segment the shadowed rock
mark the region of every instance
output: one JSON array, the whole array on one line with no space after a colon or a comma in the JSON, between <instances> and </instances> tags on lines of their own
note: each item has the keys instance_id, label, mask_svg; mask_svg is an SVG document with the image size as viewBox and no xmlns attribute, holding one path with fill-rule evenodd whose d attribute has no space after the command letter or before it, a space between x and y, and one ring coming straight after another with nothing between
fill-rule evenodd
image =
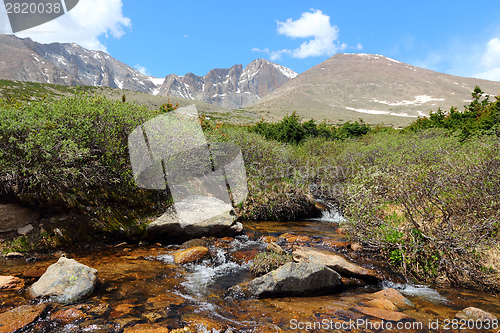
<instances>
[{"instance_id":1,"label":"shadowed rock","mask_svg":"<svg viewBox=\"0 0 500 333\"><path fill-rule=\"evenodd\" d=\"M27 208L14 204L6 204L4 205L0 205L0 233L15 231L22 228L37 220L39 216L39 214Z\"/></svg>"},{"instance_id":2,"label":"shadowed rock","mask_svg":"<svg viewBox=\"0 0 500 333\"><path fill-rule=\"evenodd\" d=\"M307 263L303 262L299 263L289 262L279 268L251 281L244 287L245 293L259 298L266 297L291 296L296 296L316 294L322 294L333 291L339 287L342 283L340 275L333 270L319 263Z\"/></svg>"}]
</instances>

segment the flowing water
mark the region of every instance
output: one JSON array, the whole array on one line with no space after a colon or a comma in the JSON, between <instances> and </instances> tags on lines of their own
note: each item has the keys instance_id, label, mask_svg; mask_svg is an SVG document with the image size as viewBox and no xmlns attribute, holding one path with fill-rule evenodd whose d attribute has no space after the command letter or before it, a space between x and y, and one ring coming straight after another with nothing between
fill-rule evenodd
<instances>
[{"instance_id":1,"label":"flowing water","mask_svg":"<svg viewBox=\"0 0 500 333\"><path fill-rule=\"evenodd\" d=\"M77 304L67 305L53 305L50 313L27 332L121 332L135 325L148 323L169 330L188 327L190 332L373 332L397 331L440 332L462 332L486 330L453 330L450 323L448 331L445 320L452 320L457 312L467 307L474 306L500 316L500 301L495 296L485 293L460 289L442 289L408 283L382 263L359 258L347 248L336 249L363 266L376 269L386 277L385 281L377 285L369 285L341 291L335 294L315 297L292 297L269 299L241 299L228 296L228 289L232 286L251 279L249 266L256 253L267 246L262 237L277 237L284 233L309 236L312 246L322 246L325 240L336 241L346 241L335 231L339 217L331 215L318 220L291 222L259 222L245 223L246 234L235 238L215 239L211 238L200 241L210 249L210 259L201 262L179 265L174 263L173 254L180 247L155 245L141 247L130 245L83 252L70 252L65 255L96 269L103 283L91 297ZM388 329L383 320L361 314L356 308L366 302L365 295L387 288L395 288L415 304L415 308L403 312L411 318L403 322L407 325L414 325L412 330ZM27 272L47 267L57 261L59 255L41 256L35 260L17 259L0 261L0 275L21 275ZM27 298L26 288L18 292L0 292L0 313L21 305L37 303ZM77 309L80 316L70 320L55 320L53 314L62 309ZM437 321L439 325L437 329L428 328ZM37 279L27 279L27 287ZM354 321L359 324L347 326Z\"/></svg>"}]
</instances>

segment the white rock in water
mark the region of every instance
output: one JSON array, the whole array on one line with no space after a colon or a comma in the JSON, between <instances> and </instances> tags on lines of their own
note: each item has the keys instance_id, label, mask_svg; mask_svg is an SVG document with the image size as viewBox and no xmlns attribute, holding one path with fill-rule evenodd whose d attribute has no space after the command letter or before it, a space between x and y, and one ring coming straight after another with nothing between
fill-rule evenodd
<instances>
[{"instance_id":1,"label":"white rock in water","mask_svg":"<svg viewBox=\"0 0 500 333\"><path fill-rule=\"evenodd\" d=\"M29 288L29 295L34 298L40 297L47 298L52 301L66 304L76 302L90 295L94 290L98 282L97 274L97 270L79 263L73 259L68 259L65 257L61 257L58 262L48 267L47 271L43 274L41 278Z\"/></svg>"}]
</instances>

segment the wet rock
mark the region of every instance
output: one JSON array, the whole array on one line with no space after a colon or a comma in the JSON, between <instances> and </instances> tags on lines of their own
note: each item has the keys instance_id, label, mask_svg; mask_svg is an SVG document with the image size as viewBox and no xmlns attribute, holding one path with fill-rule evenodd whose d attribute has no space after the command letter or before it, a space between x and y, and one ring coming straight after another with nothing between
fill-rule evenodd
<instances>
[{"instance_id":1,"label":"wet rock","mask_svg":"<svg viewBox=\"0 0 500 333\"><path fill-rule=\"evenodd\" d=\"M205 247L199 246L195 247L193 247L188 249L177 252L173 254L175 263L180 264L184 264L197 261L202 259L208 256L209 254L209 249Z\"/></svg>"},{"instance_id":2,"label":"wet rock","mask_svg":"<svg viewBox=\"0 0 500 333\"><path fill-rule=\"evenodd\" d=\"M81 320L87 317L84 312L78 309L74 308L69 308L71 309L66 309L60 310L52 314L50 317L51 320L56 320L60 322L65 325L73 322L79 320Z\"/></svg>"},{"instance_id":3,"label":"wet rock","mask_svg":"<svg viewBox=\"0 0 500 333\"><path fill-rule=\"evenodd\" d=\"M216 198L201 196L192 196L174 205L184 211L191 213L181 220L172 205L160 218L159 218L147 226L145 234L146 239L166 240L175 241L202 237L203 236L232 236L241 233L242 229L242 225L236 222L236 216L231 205L224 202ZM200 217L205 217L209 217L200 221Z\"/></svg>"},{"instance_id":4,"label":"wet rock","mask_svg":"<svg viewBox=\"0 0 500 333\"><path fill-rule=\"evenodd\" d=\"M322 264L301 262L299 263L289 262L279 268L249 282L244 288L245 292L256 297L298 296L327 293L335 290L342 284L340 274Z\"/></svg>"},{"instance_id":5,"label":"wet rock","mask_svg":"<svg viewBox=\"0 0 500 333\"><path fill-rule=\"evenodd\" d=\"M296 235L290 233L286 233L279 236L279 239L284 239L286 242L291 243L296 243L303 244L311 241L311 240L308 236L304 236Z\"/></svg>"},{"instance_id":6,"label":"wet rock","mask_svg":"<svg viewBox=\"0 0 500 333\"><path fill-rule=\"evenodd\" d=\"M25 306L21 306L9 311L0 314L0 333L6 333L17 332L21 330L34 322L41 316L45 315L49 308L47 304L38 304L40 305L32 306L27 305Z\"/></svg>"},{"instance_id":7,"label":"wet rock","mask_svg":"<svg viewBox=\"0 0 500 333\"><path fill-rule=\"evenodd\" d=\"M125 304L118 304L111 312L109 317L111 318L115 318L122 317L122 316L130 314L133 310L135 306L131 304L123 303Z\"/></svg>"},{"instance_id":8,"label":"wet rock","mask_svg":"<svg viewBox=\"0 0 500 333\"><path fill-rule=\"evenodd\" d=\"M467 320L489 320L491 321L499 319L494 315L481 309L473 307L469 307L459 312L455 315L455 318Z\"/></svg>"},{"instance_id":9,"label":"wet rock","mask_svg":"<svg viewBox=\"0 0 500 333\"><path fill-rule=\"evenodd\" d=\"M19 290L23 288L24 286L24 281L21 279L17 277L11 276L0 276L0 290Z\"/></svg>"},{"instance_id":10,"label":"wet rock","mask_svg":"<svg viewBox=\"0 0 500 333\"><path fill-rule=\"evenodd\" d=\"M342 283L345 288L354 288L363 287L367 285L366 282L365 282L360 279L354 278L342 277Z\"/></svg>"},{"instance_id":11,"label":"wet rock","mask_svg":"<svg viewBox=\"0 0 500 333\"><path fill-rule=\"evenodd\" d=\"M327 246L334 248L343 248L347 247L351 245L351 242L342 240L330 239L325 239L327 240L323 240L321 244Z\"/></svg>"},{"instance_id":12,"label":"wet rock","mask_svg":"<svg viewBox=\"0 0 500 333\"><path fill-rule=\"evenodd\" d=\"M183 316L183 321L189 324L192 332L223 332L226 326L220 322L215 321L195 313L191 313Z\"/></svg>"},{"instance_id":13,"label":"wet rock","mask_svg":"<svg viewBox=\"0 0 500 333\"><path fill-rule=\"evenodd\" d=\"M104 317L110 312L111 308L109 304L105 303L102 303L97 306L90 309L88 312L90 314L97 317Z\"/></svg>"},{"instance_id":14,"label":"wet rock","mask_svg":"<svg viewBox=\"0 0 500 333\"><path fill-rule=\"evenodd\" d=\"M370 298L375 299L383 299L387 300L391 302L400 310L410 309L416 307L411 301L406 298L398 291L392 288L388 288L390 289L385 289L375 293L369 295Z\"/></svg>"},{"instance_id":15,"label":"wet rock","mask_svg":"<svg viewBox=\"0 0 500 333\"><path fill-rule=\"evenodd\" d=\"M409 319L409 318L406 314L398 312L383 309L377 308L365 307L359 306L354 308L356 310L366 315L367 315L381 319L387 321L393 321L395 322L400 321L404 319Z\"/></svg>"},{"instance_id":16,"label":"wet rock","mask_svg":"<svg viewBox=\"0 0 500 333\"><path fill-rule=\"evenodd\" d=\"M118 324L119 327L131 326L140 322L143 321L143 318L131 317L127 317L125 318L118 318L115 320L116 324Z\"/></svg>"},{"instance_id":17,"label":"wet rock","mask_svg":"<svg viewBox=\"0 0 500 333\"><path fill-rule=\"evenodd\" d=\"M32 231L34 230L34 228L32 224L29 224L17 229L17 233L20 235L26 235Z\"/></svg>"},{"instance_id":18,"label":"wet rock","mask_svg":"<svg viewBox=\"0 0 500 333\"><path fill-rule=\"evenodd\" d=\"M267 235L263 236L262 235L259 239L259 241L261 241L265 243L277 242L278 240L278 238L273 236Z\"/></svg>"},{"instance_id":19,"label":"wet rock","mask_svg":"<svg viewBox=\"0 0 500 333\"><path fill-rule=\"evenodd\" d=\"M90 295L94 290L98 283L97 270L79 263L75 260L61 257L58 262L48 267L47 270L38 281L29 288L29 295L34 298L41 297L48 298L52 301L66 304L76 302Z\"/></svg>"},{"instance_id":20,"label":"wet rock","mask_svg":"<svg viewBox=\"0 0 500 333\"><path fill-rule=\"evenodd\" d=\"M47 269L45 268L41 268L41 269L26 271L27 272L23 272L22 277L25 278L39 278L45 273Z\"/></svg>"},{"instance_id":21,"label":"wet rock","mask_svg":"<svg viewBox=\"0 0 500 333\"><path fill-rule=\"evenodd\" d=\"M370 307L387 310L394 311L398 311L398 308L390 301L386 299L374 299L365 303Z\"/></svg>"},{"instance_id":22,"label":"wet rock","mask_svg":"<svg viewBox=\"0 0 500 333\"><path fill-rule=\"evenodd\" d=\"M253 250L241 251L230 253L230 255L231 259L239 264L246 264L255 259L255 257L259 252L258 248Z\"/></svg>"},{"instance_id":23,"label":"wet rock","mask_svg":"<svg viewBox=\"0 0 500 333\"><path fill-rule=\"evenodd\" d=\"M171 305L179 305L185 302L184 298L176 294L171 293L167 293L160 296L154 297L147 299L146 304L147 308L160 308L167 307Z\"/></svg>"},{"instance_id":24,"label":"wet rock","mask_svg":"<svg viewBox=\"0 0 500 333\"><path fill-rule=\"evenodd\" d=\"M371 280L379 280L380 278L377 272L369 269L366 269L349 261L343 257L337 254L320 250L318 249L303 247L296 247L293 251L293 260L297 262L318 262L344 275L358 277Z\"/></svg>"},{"instance_id":25,"label":"wet rock","mask_svg":"<svg viewBox=\"0 0 500 333\"><path fill-rule=\"evenodd\" d=\"M164 316L156 312L146 312L148 313L144 313L143 316L145 318L151 323L153 323L159 321L164 318Z\"/></svg>"},{"instance_id":26,"label":"wet rock","mask_svg":"<svg viewBox=\"0 0 500 333\"><path fill-rule=\"evenodd\" d=\"M168 328L166 328L164 324L137 324L132 327L128 327L124 329L123 333L168 333L170 332Z\"/></svg>"},{"instance_id":27,"label":"wet rock","mask_svg":"<svg viewBox=\"0 0 500 333\"><path fill-rule=\"evenodd\" d=\"M228 249L232 247L234 245L230 244L234 241L234 238L230 237L225 237L223 238L219 238L214 241L213 245L216 247L224 249Z\"/></svg>"},{"instance_id":28,"label":"wet rock","mask_svg":"<svg viewBox=\"0 0 500 333\"><path fill-rule=\"evenodd\" d=\"M39 213L35 212L30 209L22 207L16 204L6 204L4 205L0 204L0 233L15 231L36 221L39 217Z\"/></svg>"},{"instance_id":29,"label":"wet rock","mask_svg":"<svg viewBox=\"0 0 500 333\"><path fill-rule=\"evenodd\" d=\"M268 244L266 248L266 251L270 252L274 252L278 254L284 254L285 252L279 245L273 242L272 242Z\"/></svg>"},{"instance_id":30,"label":"wet rock","mask_svg":"<svg viewBox=\"0 0 500 333\"><path fill-rule=\"evenodd\" d=\"M199 238L191 239L181 244L180 248L183 249L187 249L192 247L201 246L207 246L208 243L209 245L209 241L208 239L204 237L205 238Z\"/></svg>"}]
</instances>

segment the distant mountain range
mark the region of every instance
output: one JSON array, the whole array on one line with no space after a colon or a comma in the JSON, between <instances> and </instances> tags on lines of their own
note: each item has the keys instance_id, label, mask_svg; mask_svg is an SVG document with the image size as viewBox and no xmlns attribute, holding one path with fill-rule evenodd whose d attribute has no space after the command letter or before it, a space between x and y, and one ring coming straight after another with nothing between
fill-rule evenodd
<instances>
[{"instance_id":1,"label":"distant mountain range","mask_svg":"<svg viewBox=\"0 0 500 333\"><path fill-rule=\"evenodd\" d=\"M22 39L12 35L0 35L0 79L71 85L101 86L133 90L159 96L168 96L205 102L228 109L244 109L253 114L269 119L279 119L295 110L302 117L339 122L361 118L367 122L405 125L419 116L428 115L429 110L448 109L452 106L460 107L469 103L472 91L477 84L489 95L500 95L500 82L453 76L415 67L381 55L363 54L338 54L299 75L290 69L263 59L254 60L244 68L240 64L227 69L213 69L204 76L197 76L191 73L181 76L170 74L163 79L150 77L100 51L91 51L74 44L62 43L40 44L28 38Z\"/></svg>"},{"instance_id":2,"label":"distant mountain range","mask_svg":"<svg viewBox=\"0 0 500 333\"><path fill-rule=\"evenodd\" d=\"M230 109L245 107L255 102L298 74L283 66L261 59L253 61L243 69L242 65L236 65L229 69L213 69L203 78L190 73L183 76L172 74L163 79L146 76L135 69L113 58L104 52L88 50L73 43L61 43L41 44L33 41L29 38L23 39L19 38L14 35L0 35L0 78L9 80L70 85L104 86L114 88L126 89L149 93L155 95L180 97L205 102Z\"/></svg>"}]
</instances>

